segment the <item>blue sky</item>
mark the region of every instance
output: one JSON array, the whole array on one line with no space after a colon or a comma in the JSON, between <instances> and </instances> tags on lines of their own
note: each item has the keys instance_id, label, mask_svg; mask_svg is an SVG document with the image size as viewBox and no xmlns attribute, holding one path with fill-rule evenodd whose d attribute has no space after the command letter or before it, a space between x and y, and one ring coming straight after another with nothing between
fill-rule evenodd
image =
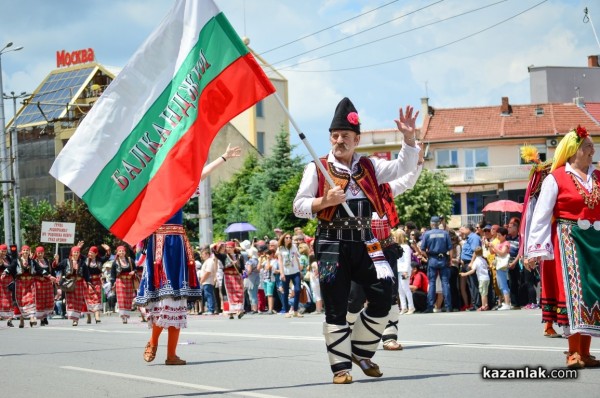
<instances>
[{"instance_id":1,"label":"blue sky","mask_svg":"<svg viewBox=\"0 0 600 398\"><path fill-rule=\"evenodd\" d=\"M279 69L289 79L289 111L320 155L328 151L328 128L336 105L342 97L348 96L359 110L363 130L393 128L399 107L409 104L420 109L420 98L427 95L433 107L455 107L499 105L502 97L507 96L512 104L529 104L529 85L528 66L587 66L587 56L600 53L600 47L592 29L593 22L600 31L600 1L556 0L441 0L413 1L374 0L364 1L335 0L216 0L218 5L241 36L250 37L250 47ZM98 63L123 67L132 54L158 25L172 4L171 0L20 0L1 2L0 7L0 47L10 41L25 47L22 51L2 55L2 73L4 92L32 91L56 65L56 51L94 48ZM309 156L292 130L292 143L299 144L296 153ZM12 104L4 101L7 120L12 116ZM593 21L583 23L586 6Z\"/></svg>"}]
</instances>

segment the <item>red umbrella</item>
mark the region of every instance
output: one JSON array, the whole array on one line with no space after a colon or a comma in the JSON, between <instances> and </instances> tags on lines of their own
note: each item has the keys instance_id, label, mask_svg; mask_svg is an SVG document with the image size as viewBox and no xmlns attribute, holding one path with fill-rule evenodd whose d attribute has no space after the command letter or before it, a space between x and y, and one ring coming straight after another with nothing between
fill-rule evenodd
<instances>
[{"instance_id":1,"label":"red umbrella","mask_svg":"<svg viewBox=\"0 0 600 398\"><path fill-rule=\"evenodd\" d=\"M487 205L483 208L482 212L494 211L501 212L517 212L522 213L523 209L523 204L518 203L510 200L497 200L499 201L492 202Z\"/></svg>"}]
</instances>

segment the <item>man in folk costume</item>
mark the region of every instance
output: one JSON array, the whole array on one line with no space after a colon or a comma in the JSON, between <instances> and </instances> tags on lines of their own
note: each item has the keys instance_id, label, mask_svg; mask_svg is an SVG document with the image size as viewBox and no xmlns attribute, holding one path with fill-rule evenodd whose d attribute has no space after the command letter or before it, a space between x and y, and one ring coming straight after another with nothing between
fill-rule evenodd
<instances>
[{"instance_id":1,"label":"man in folk costume","mask_svg":"<svg viewBox=\"0 0 600 398\"><path fill-rule=\"evenodd\" d=\"M563 299L559 304L557 301L557 293L555 290L556 283L554 270L556 266L553 259L544 260L539 263L531 259L524 258L524 265L530 272L539 266L541 281L540 301L542 312L542 322L545 323L544 336L551 338L560 338L563 336L554 330L553 324L568 325L568 320L566 306ZM529 181L524 198L521 229L519 234L521 241L519 246L521 257L528 246L529 231L531 230L531 220L541 189L542 183L549 173L553 162L550 160L543 162L539 159L539 154L536 147L528 145L521 147L521 157L527 163L534 163L530 172ZM544 269L549 269L548 276L548 281L545 281L545 276Z\"/></svg>"},{"instance_id":2,"label":"man in folk costume","mask_svg":"<svg viewBox=\"0 0 600 398\"><path fill-rule=\"evenodd\" d=\"M405 113L400 109L400 116L396 123L404 138L404 144L397 159L392 161L362 157L354 152L360 141L360 126L358 114L349 98L344 98L337 106L329 131L332 149L328 155L320 160L335 183L335 187L329 187L315 163L308 163L293 205L295 216L309 218L315 215L319 218L314 247L319 269L320 286L327 316L323 328L334 384L345 384L353 382L350 373L353 362L357 364L367 376L378 377L382 375L377 365L371 361L388 321L388 314L391 306L393 274L371 229L371 218L374 210L383 218L385 211L378 186L414 171L417 165L419 149L415 143L415 122L419 112L413 116L413 108L408 106ZM360 314L351 331L346 318L351 281L361 283L369 304ZM341 204L346 202L356 217L350 217Z\"/></svg>"},{"instance_id":3,"label":"man in folk costume","mask_svg":"<svg viewBox=\"0 0 600 398\"><path fill-rule=\"evenodd\" d=\"M35 252L35 256L33 259L37 267L45 272L35 276L35 286L36 314L36 318L40 320L40 325L43 326L48 325L48 316L52 314L54 309L54 283L56 279L52 276L48 277L51 273L51 265L44 257L45 251L42 246L37 246Z\"/></svg>"},{"instance_id":4,"label":"man in folk costume","mask_svg":"<svg viewBox=\"0 0 600 398\"><path fill-rule=\"evenodd\" d=\"M371 225L373 233L380 243L385 257L396 277L393 281L392 296L392 305L390 310L388 323L383 333L382 339L384 350L390 350L394 351L403 349L398 340L398 323L399 319L398 294L398 260L402 255L402 250L392 235L392 229L397 227L400 222L394 201L395 197L414 187L422 170L423 161L423 148L422 146L416 169L408 174L391 182L379 185L380 193L385 209L385 215L381 218L377 212L373 212ZM360 311L364 306L366 299L362 286L358 283L352 281L347 315L345 319L352 328Z\"/></svg>"},{"instance_id":5,"label":"man in folk costume","mask_svg":"<svg viewBox=\"0 0 600 398\"><path fill-rule=\"evenodd\" d=\"M7 244L0 244L0 318L7 320L7 327L13 327L12 319L14 315L13 307L14 285L12 275L4 272L10 267L10 262L7 256L8 248Z\"/></svg>"},{"instance_id":6,"label":"man in folk costume","mask_svg":"<svg viewBox=\"0 0 600 398\"><path fill-rule=\"evenodd\" d=\"M590 355L591 337L600 335L600 269L597 265L597 260L600 256L600 247L597 243L600 239L600 173L593 165L594 145L585 128L579 126L565 135L556 149L549 175L544 179L531 221L525 257L537 261L554 259L554 263L544 262L542 274L548 293L554 293L554 297L547 297L556 301L558 308L564 303L567 314L567 319L558 314L556 323L567 328L569 347L566 360L568 368L600 367L600 362Z\"/></svg>"}]
</instances>

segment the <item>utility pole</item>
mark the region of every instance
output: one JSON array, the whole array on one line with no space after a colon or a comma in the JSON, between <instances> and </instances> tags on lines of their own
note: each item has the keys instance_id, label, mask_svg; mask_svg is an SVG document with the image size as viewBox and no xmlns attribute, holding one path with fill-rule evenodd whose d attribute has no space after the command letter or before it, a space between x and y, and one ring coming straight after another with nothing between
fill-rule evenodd
<instances>
[{"instance_id":1,"label":"utility pole","mask_svg":"<svg viewBox=\"0 0 600 398\"><path fill-rule=\"evenodd\" d=\"M198 201L199 209L198 216L199 226L199 246L210 245L213 241L212 204L211 199L210 176L208 176L200 182Z\"/></svg>"},{"instance_id":2,"label":"utility pole","mask_svg":"<svg viewBox=\"0 0 600 398\"><path fill-rule=\"evenodd\" d=\"M17 108L16 103L17 99L29 97L30 93L22 92L20 94L16 94L12 90L10 94L11 95L3 94L4 99L12 99L13 103L13 121L11 127L11 154L13 178L13 190L14 212L14 233L15 243L19 249L21 246L22 238L20 222L20 188L18 148L18 133L16 121Z\"/></svg>"},{"instance_id":3,"label":"utility pole","mask_svg":"<svg viewBox=\"0 0 600 398\"><path fill-rule=\"evenodd\" d=\"M3 215L4 217L4 229L5 243L9 245L13 244L12 226L10 209L11 211L9 189L7 184L12 181L8 181L8 167L6 147L5 115L4 110L4 96L0 94L0 172L2 188ZM24 48L22 47L10 48L14 44L10 42L0 49L0 93L3 93L2 70L1 55L11 51L18 51Z\"/></svg>"}]
</instances>

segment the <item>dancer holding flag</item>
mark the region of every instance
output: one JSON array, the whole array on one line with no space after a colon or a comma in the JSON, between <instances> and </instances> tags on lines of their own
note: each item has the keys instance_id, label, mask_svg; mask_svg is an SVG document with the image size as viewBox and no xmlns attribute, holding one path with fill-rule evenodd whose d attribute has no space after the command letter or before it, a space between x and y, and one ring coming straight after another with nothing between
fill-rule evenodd
<instances>
[{"instance_id":1,"label":"dancer holding flag","mask_svg":"<svg viewBox=\"0 0 600 398\"><path fill-rule=\"evenodd\" d=\"M328 156L318 159L336 186L328 187L324 175L313 161L306 166L293 206L296 217L310 218L315 214L319 218L314 246L319 269L320 284L326 313L326 318L323 328L334 384L347 384L353 382L350 373L352 362L357 363L367 376L378 377L382 375L377 365L371 361L388 321L392 295L392 280L394 276L381 251L381 247L374 238L371 228L372 211L376 211L382 218L385 212L378 186L414 171L417 167L419 150L415 142L415 124L418 112L413 115L413 108L408 106L405 111L400 109L397 127L404 136L404 143L397 159L392 161L362 157L354 152L360 141L360 123L358 113L349 98L344 98L337 106L329 131L329 137L332 148ZM346 317L350 287L352 280L362 285L368 301L367 309L361 312L352 330L347 326ZM341 206L347 202L348 209L357 216L349 216L349 212Z\"/></svg>"},{"instance_id":2,"label":"dancer holding flag","mask_svg":"<svg viewBox=\"0 0 600 398\"><path fill-rule=\"evenodd\" d=\"M187 298L195 299L201 296L201 288L197 277L192 249L182 224L184 211L180 210L160 227L147 239L144 271L135 303L146 307L148 327L152 329L151 337L146 346L143 357L146 362L152 362L156 355L159 337L164 329L168 329L168 339L166 365L185 365L186 361L176 356L176 348L181 328L187 327ZM224 154L206 166L202 173L202 179L209 175L215 168L225 163L228 159L241 156L241 148L228 146Z\"/></svg>"},{"instance_id":3,"label":"dancer holding flag","mask_svg":"<svg viewBox=\"0 0 600 398\"><path fill-rule=\"evenodd\" d=\"M182 226L182 208L197 188L202 176L206 176L214 167L239 154L239 148L228 148L224 155L204 168L212 141L222 127L234 117L275 91L270 81L228 21L212 1L177 0L169 13L99 99L55 161L49 172L84 200L92 214L112 233L132 246L151 235L147 243L144 277L136 301L149 307L148 323L152 330L152 337L145 349L144 360L154 360L160 332L168 327L169 335L166 365L185 365L175 352L180 329L187 326L186 316L182 309L187 297L200 295L191 249ZM85 145L88 151L79 150Z\"/></svg>"}]
</instances>

